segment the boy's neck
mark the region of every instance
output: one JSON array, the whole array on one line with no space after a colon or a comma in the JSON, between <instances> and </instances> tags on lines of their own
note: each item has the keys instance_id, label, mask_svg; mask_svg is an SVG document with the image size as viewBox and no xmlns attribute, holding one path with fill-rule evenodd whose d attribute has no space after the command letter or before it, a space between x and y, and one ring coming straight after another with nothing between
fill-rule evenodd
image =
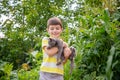
<instances>
[{"instance_id":1,"label":"boy's neck","mask_svg":"<svg viewBox=\"0 0 120 80\"><path fill-rule=\"evenodd\" d=\"M50 36L50 38L54 38L61 39L60 37L54 37Z\"/></svg>"}]
</instances>

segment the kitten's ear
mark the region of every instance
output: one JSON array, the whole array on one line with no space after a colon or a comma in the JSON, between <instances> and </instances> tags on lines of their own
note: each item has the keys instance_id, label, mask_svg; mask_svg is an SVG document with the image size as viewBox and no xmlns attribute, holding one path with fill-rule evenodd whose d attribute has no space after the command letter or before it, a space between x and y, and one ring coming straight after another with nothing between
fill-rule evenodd
<instances>
[{"instance_id":1,"label":"kitten's ear","mask_svg":"<svg viewBox=\"0 0 120 80\"><path fill-rule=\"evenodd\" d=\"M52 41L52 38L49 38L50 41Z\"/></svg>"}]
</instances>

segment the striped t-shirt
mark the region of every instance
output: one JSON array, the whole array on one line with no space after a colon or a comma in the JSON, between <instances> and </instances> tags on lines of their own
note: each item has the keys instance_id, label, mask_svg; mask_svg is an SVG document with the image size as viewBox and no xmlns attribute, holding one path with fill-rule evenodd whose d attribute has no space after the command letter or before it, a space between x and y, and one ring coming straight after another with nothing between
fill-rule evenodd
<instances>
[{"instance_id":1,"label":"striped t-shirt","mask_svg":"<svg viewBox=\"0 0 120 80\"><path fill-rule=\"evenodd\" d=\"M48 45L48 37L44 37L42 40L42 44L43 56L43 61L40 68L40 71L44 72L55 73L63 75L64 71L63 73L64 70L63 69L63 64L57 65L56 66L57 60L57 54L56 54L53 56L48 56L43 49L43 47Z\"/></svg>"}]
</instances>

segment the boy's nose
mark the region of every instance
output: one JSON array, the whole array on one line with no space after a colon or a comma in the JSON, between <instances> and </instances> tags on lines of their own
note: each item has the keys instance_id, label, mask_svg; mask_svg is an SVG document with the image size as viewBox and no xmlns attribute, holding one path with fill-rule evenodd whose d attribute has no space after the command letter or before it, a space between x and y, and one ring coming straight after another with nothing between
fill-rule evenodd
<instances>
[{"instance_id":1,"label":"boy's nose","mask_svg":"<svg viewBox=\"0 0 120 80\"><path fill-rule=\"evenodd\" d=\"M54 32L58 31L54 29Z\"/></svg>"}]
</instances>

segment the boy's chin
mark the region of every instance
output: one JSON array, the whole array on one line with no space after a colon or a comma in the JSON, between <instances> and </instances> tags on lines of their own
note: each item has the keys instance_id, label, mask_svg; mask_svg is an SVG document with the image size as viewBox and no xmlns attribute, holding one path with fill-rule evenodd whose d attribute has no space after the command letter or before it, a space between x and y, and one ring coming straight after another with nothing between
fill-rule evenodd
<instances>
[{"instance_id":1,"label":"boy's chin","mask_svg":"<svg viewBox=\"0 0 120 80\"><path fill-rule=\"evenodd\" d=\"M57 36L53 36L53 38L60 38Z\"/></svg>"}]
</instances>

